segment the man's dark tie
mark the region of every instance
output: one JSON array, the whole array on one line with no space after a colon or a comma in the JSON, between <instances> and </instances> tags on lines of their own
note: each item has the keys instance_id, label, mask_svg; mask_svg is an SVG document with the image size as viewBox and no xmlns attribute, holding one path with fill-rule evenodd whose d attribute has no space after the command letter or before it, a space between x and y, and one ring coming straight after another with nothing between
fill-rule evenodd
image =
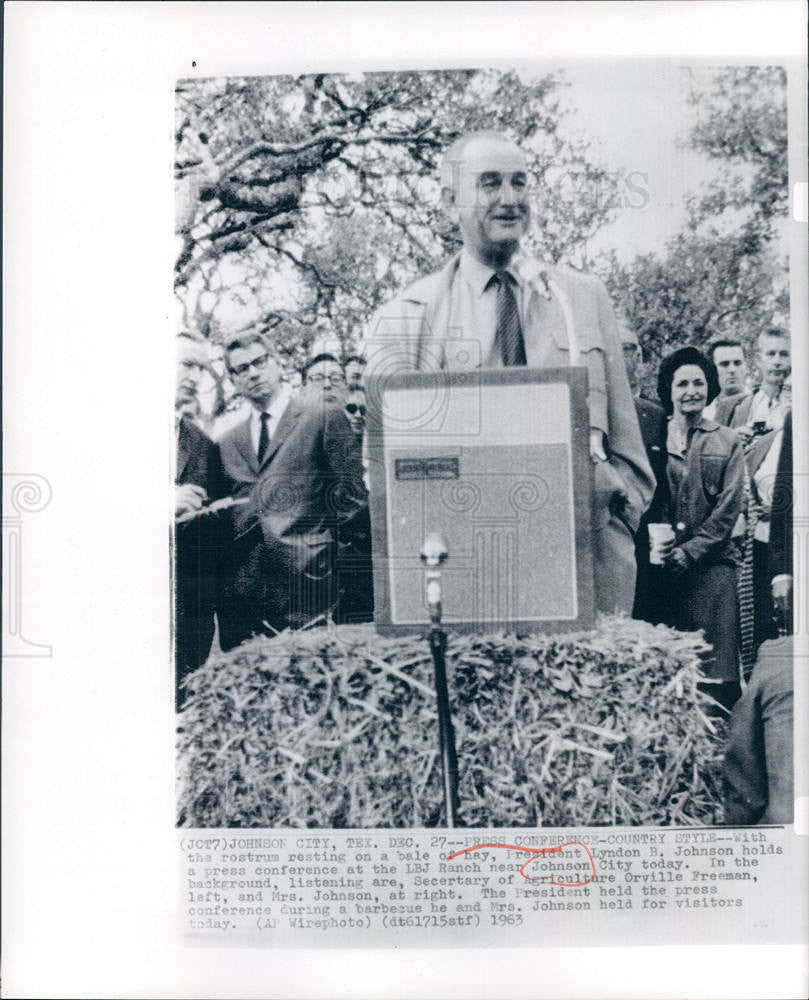
<instances>
[{"instance_id":1,"label":"man's dark tie","mask_svg":"<svg viewBox=\"0 0 809 1000\"><path fill-rule=\"evenodd\" d=\"M260 415L261 424L259 438L257 453L259 463L263 462L265 456L269 446L269 438L268 423L270 418L270 414L263 411Z\"/></svg>"},{"instance_id":2,"label":"man's dark tie","mask_svg":"<svg viewBox=\"0 0 809 1000\"><path fill-rule=\"evenodd\" d=\"M518 306L512 286L513 278L506 272L497 272L490 281L497 284L496 317L496 327L495 342L499 348L504 367L526 365L524 341L520 322Z\"/></svg>"}]
</instances>

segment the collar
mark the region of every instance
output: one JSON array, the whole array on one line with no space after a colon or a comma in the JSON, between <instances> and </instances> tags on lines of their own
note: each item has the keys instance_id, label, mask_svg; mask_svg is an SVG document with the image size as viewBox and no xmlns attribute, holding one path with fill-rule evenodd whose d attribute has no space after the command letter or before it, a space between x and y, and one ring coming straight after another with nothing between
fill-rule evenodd
<instances>
[{"instance_id":1,"label":"collar","mask_svg":"<svg viewBox=\"0 0 809 1000\"><path fill-rule=\"evenodd\" d=\"M710 433L719 429L720 425L714 421L702 416L700 420L687 434L685 442L681 440L678 426L673 417L669 418L667 437L667 449L669 453L684 457L689 442L699 433Z\"/></svg>"},{"instance_id":2,"label":"collar","mask_svg":"<svg viewBox=\"0 0 809 1000\"><path fill-rule=\"evenodd\" d=\"M260 422L260 416L263 411L269 414L271 420L278 420L285 410L291 398L291 388L288 383L281 383L280 387L268 406L262 410L252 406L250 420L257 424Z\"/></svg>"},{"instance_id":3,"label":"collar","mask_svg":"<svg viewBox=\"0 0 809 1000\"><path fill-rule=\"evenodd\" d=\"M702 432L712 432L719 429L720 425L715 421L703 415L700 420L695 426L693 430L696 431L698 430Z\"/></svg>"},{"instance_id":4,"label":"collar","mask_svg":"<svg viewBox=\"0 0 809 1000\"><path fill-rule=\"evenodd\" d=\"M494 268L481 262L463 247L459 260L459 271L477 296L481 296L486 289L492 277L496 272ZM509 271L510 267L505 269Z\"/></svg>"},{"instance_id":5,"label":"collar","mask_svg":"<svg viewBox=\"0 0 809 1000\"><path fill-rule=\"evenodd\" d=\"M768 403L768 407L772 409L778 405L780 397L780 393L778 396L771 396L767 393L762 385L756 392L754 398L756 400L766 400Z\"/></svg>"},{"instance_id":6,"label":"collar","mask_svg":"<svg viewBox=\"0 0 809 1000\"><path fill-rule=\"evenodd\" d=\"M548 275L548 267L546 263L518 252L504 270L511 275L520 287L528 285L534 288L545 298L551 298ZM483 264L463 247L459 259L459 271L478 296L482 295L496 270L489 265Z\"/></svg>"}]
</instances>

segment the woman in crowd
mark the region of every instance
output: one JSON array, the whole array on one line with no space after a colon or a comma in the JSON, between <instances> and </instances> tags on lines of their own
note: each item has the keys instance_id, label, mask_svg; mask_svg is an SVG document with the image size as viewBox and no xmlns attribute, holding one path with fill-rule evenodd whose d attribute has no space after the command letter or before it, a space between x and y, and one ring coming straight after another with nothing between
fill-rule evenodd
<instances>
[{"instance_id":1,"label":"woman in crowd","mask_svg":"<svg viewBox=\"0 0 809 1000\"><path fill-rule=\"evenodd\" d=\"M735 570L736 552L731 535L742 506L744 463L742 444L735 432L703 417L703 410L720 392L715 367L698 349L686 346L664 358L659 369L658 392L663 408L670 414L667 442L667 474L670 492L669 519L675 534L662 553L669 578L670 624L684 630L702 630L713 651L703 664L705 676L716 682L705 686L708 692L729 710L740 695L739 647L739 619Z\"/></svg>"}]
</instances>

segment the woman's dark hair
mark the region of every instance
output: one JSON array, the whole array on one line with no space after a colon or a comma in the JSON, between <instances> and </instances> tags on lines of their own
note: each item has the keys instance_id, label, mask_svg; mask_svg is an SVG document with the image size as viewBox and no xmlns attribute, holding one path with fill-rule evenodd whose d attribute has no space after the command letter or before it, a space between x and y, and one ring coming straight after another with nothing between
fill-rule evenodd
<instances>
[{"instance_id":1,"label":"woman's dark hair","mask_svg":"<svg viewBox=\"0 0 809 1000\"><path fill-rule=\"evenodd\" d=\"M720 389L716 367L700 350L692 346L688 346L679 349L670 354L663 359L660 365L658 377L658 395L665 412L670 416L673 411L671 393L674 376L678 369L687 365L695 365L701 368L706 378L708 392L706 405L713 401L719 394Z\"/></svg>"}]
</instances>

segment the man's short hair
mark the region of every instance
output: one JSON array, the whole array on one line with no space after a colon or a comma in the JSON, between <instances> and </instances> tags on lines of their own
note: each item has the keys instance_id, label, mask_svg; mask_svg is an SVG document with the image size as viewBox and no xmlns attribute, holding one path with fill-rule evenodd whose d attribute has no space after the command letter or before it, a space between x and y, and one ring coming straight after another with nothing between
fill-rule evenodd
<instances>
[{"instance_id":1,"label":"man's short hair","mask_svg":"<svg viewBox=\"0 0 809 1000\"><path fill-rule=\"evenodd\" d=\"M486 128L458 137L446 150L442 158L440 168L440 181L442 189L446 188L455 189L459 175L458 164L463 161L467 148L472 142L482 139L496 140L511 145L518 145L506 132Z\"/></svg>"},{"instance_id":2,"label":"man's short hair","mask_svg":"<svg viewBox=\"0 0 809 1000\"><path fill-rule=\"evenodd\" d=\"M719 348L732 348L739 347L744 355L744 350L743 346L739 340L727 338L728 339L720 339L710 342L708 346L708 352L711 359L713 360L715 350Z\"/></svg>"},{"instance_id":3,"label":"man's short hair","mask_svg":"<svg viewBox=\"0 0 809 1000\"><path fill-rule=\"evenodd\" d=\"M759 345L763 339L767 337L770 337L782 339L790 341L789 333L781 328L777 327L771 327L759 333L758 341Z\"/></svg>"},{"instance_id":4,"label":"man's short hair","mask_svg":"<svg viewBox=\"0 0 809 1000\"><path fill-rule=\"evenodd\" d=\"M255 343L259 344L267 350L271 357L275 358L275 352L272 345L263 334L256 332L251 332L238 335L227 340L224 345L224 355L226 367L230 370L229 355L232 351L246 349Z\"/></svg>"},{"instance_id":5,"label":"man's short hair","mask_svg":"<svg viewBox=\"0 0 809 1000\"><path fill-rule=\"evenodd\" d=\"M355 354L351 354L346 357L343 363L343 367L346 367L349 363L354 362L358 363L362 365L367 365L367 359L359 355Z\"/></svg>"},{"instance_id":6,"label":"man's short hair","mask_svg":"<svg viewBox=\"0 0 809 1000\"><path fill-rule=\"evenodd\" d=\"M319 353L307 361L301 369L302 384L306 384L307 374L310 368L319 362L326 361L331 361L337 364L342 370L343 366L339 359L334 355L330 353Z\"/></svg>"}]
</instances>

